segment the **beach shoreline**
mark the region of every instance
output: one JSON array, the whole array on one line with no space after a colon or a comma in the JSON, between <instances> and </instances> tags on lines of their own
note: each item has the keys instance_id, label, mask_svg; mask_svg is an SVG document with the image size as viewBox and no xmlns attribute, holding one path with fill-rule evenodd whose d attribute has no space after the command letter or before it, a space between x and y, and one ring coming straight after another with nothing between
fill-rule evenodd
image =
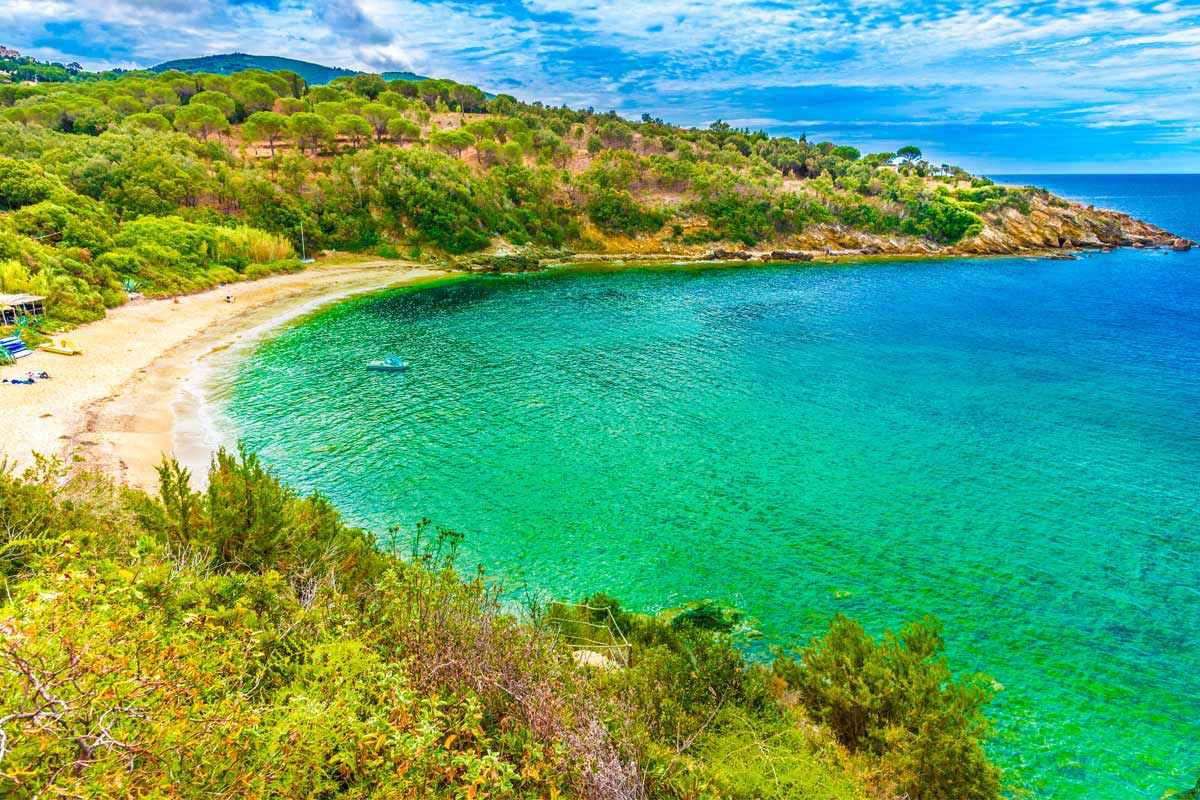
<instances>
[{"instance_id":1,"label":"beach shoreline","mask_svg":"<svg viewBox=\"0 0 1200 800\"><path fill-rule=\"evenodd\" d=\"M0 462L20 470L33 464L35 453L94 468L130 486L153 489L157 486L156 467L170 454L200 478L214 449L232 443L205 415L210 411L205 397L206 357L254 342L285 323L354 296L481 274L411 262L365 258L339 252L299 272L278 274L173 298L142 298L108 311L105 318L76 328L66 335L85 351L83 356L62 356L38 350L15 365L0 366L0 378L16 378L45 370L53 377L30 386L3 386L1 397L9 423L0 432ZM633 253L570 257L533 271L620 271L633 268L723 269L776 265L764 260L709 260L666 254ZM815 258L805 266L830 267L855 263L989 258L986 256L946 254L883 254ZM1006 257L1045 258L1047 253L1021 253Z\"/></svg>"},{"instance_id":2,"label":"beach shoreline","mask_svg":"<svg viewBox=\"0 0 1200 800\"><path fill-rule=\"evenodd\" d=\"M67 336L85 352L82 356L61 356L38 350L15 365L0 367L0 377L11 379L45 371L53 377L30 385L2 386L6 424L0 432L0 457L19 470L33 464L35 453L94 468L132 487L153 488L157 483L156 469L165 455L176 454L177 429L192 430L194 419L181 426L179 415L192 413L198 407L183 394L205 357L259 336L289 321L349 297L444 279L460 273L401 261L339 259L335 257L302 271L233 284L177 298L139 299L109 311L107 317L72 330ZM208 456L196 450L205 445L193 437L183 460L192 466Z\"/></svg>"}]
</instances>

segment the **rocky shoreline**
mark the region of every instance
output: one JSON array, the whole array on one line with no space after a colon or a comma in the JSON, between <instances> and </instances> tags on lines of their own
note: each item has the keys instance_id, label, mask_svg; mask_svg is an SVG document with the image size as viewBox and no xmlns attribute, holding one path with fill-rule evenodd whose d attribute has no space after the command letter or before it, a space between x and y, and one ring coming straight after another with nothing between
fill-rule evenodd
<instances>
[{"instance_id":1,"label":"rocky shoreline","mask_svg":"<svg viewBox=\"0 0 1200 800\"><path fill-rule=\"evenodd\" d=\"M718 248L699 255L698 260L717 261L749 260L801 262L833 258L872 256L928 257L1031 255L1070 259L1072 253L1087 250L1109 251L1121 247L1188 252L1196 243L1127 214L1074 203L1055 204L1037 197L1026 214L1011 208L986 216L983 231L954 245L944 246L925 240L899 236L881 236L862 231L827 225L818 226L790 239L787 247L776 246L763 250Z\"/></svg>"},{"instance_id":2,"label":"rocky shoreline","mask_svg":"<svg viewBox=\"0 0 1200 800\"><path fill-rule=\"evenodd\" d=\"M1068 261L1084 250L1108 251L1121 247L1187 252L1197 243L1121 212L1036 196L1025 211L1007 208L984 215L985 227L976 235L949 246L909 236L881 235L833 224L812 225L803 232L759 248L739 246L687 246L668 240L619 241L602 252L580 253L532 248L512 249L470 256L455 261L450 265L463 271L501 273L537 271L553 264L641 261L654 262L727 262L798 263L876 257L917 258L1036 256Z\"/></svg>"}]
</instances>

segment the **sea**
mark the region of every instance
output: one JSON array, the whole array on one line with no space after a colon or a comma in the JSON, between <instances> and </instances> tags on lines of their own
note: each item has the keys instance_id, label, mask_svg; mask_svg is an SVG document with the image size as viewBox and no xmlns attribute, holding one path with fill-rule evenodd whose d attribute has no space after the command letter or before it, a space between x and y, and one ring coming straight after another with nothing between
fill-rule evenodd
<instances>
[{"instance_id":1,"label":"sea","mask_svg":"<svg viewBox=\"0 0 1200 800\"><path fill-rule=\"evenodd\" d=\"M997 734L988 749L1014 788L1036 797L1123 800L1192 787L1200 768L1200 254L1120 249L1069 261L1005 258L710 269L650 267L483 278L350 300L290 324L213 372L208 390L213 412L292 487L326 494L350 521L386 537L392 525L408 532L423 518L465 534L460 567L481 566L512 598L575 599L600 590L651 613L708 598L740 609L749 657L765 657L768 646L801 647L840 612L877 634L931 614L942 622L949 661L956 671L986 673L998 692L990 708ZM1200 175L1027 175L994 177L1000 182L1038 185L1075 200L1128 212L1200 241ZM366 373L361 365L391 352L412 364L403 374Z\"/></svg>"}]
</instances>

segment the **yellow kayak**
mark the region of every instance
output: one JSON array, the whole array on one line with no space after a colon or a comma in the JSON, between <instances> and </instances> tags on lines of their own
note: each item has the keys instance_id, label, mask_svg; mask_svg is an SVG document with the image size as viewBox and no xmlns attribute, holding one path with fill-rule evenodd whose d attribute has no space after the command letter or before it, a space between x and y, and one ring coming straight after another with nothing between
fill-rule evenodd
<instances>
[{"instance_id":1,"label":"yellow kayak","mask_svg":"<svg viewBox=\"0 0 1200 800\"><path fill-rule=\"evenodd\" d=\"M61 338L52 340L48 343L42 345L41 349L54 353L66 355L82 355L83 351L68 339Z\"/></svg>"}]
</instances>

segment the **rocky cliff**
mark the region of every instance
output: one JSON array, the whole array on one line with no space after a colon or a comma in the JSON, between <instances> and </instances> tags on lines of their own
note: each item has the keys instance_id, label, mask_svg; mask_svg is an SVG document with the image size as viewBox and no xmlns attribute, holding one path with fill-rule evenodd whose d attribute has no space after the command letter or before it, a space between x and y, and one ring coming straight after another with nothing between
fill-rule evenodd
<instances>
[{"instance_id":1,"label":"rocky cliff","mask_svg":"<svg viewBox=\"0 0 1200 800\"><path fill-rule=\"evenodd\" d=\"M1031 198L1027 208L1008 207L984 214L984 230L953 245L941 245L927 239L901 235L880 235L836 224L809 225L803 232L752 248L735 245L685 245L665 231L657 235L632 238L605 235L593 227L588 229L588 236L600 249L571 257L574 261L643 260L771 261L794 262L861 256L974 256L1039 255L1064 259L1074 258L1071 251L1123 247L1189 250L1195 243L1124 213L1067 202L1048 194ZM554 254L522 250L515 255L511 247L503 246L483 255L463 259L455 266L472 271L525 271L562 261L562 253ZM517 264L518 257L532 262Z\"/></svg>"}]
</instances>

